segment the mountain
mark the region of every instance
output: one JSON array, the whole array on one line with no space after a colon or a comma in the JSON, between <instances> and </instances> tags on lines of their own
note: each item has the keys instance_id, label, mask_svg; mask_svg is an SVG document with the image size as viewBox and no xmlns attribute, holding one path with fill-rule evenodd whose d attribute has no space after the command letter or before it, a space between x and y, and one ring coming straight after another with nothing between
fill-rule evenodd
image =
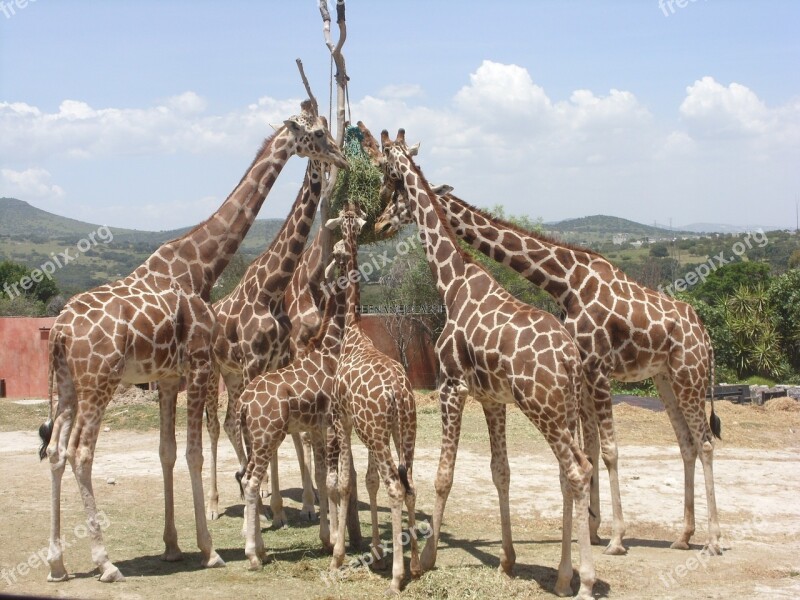
<instances>
[{"instance_id":1,"label":"mountain","mask_svg":"<svg viewBox=\"0 0 800 600\"><path fill-rule=\"evenodd\" d=\"M100 231L102 226L56 215L32 206L26 202L11 198L0 198L0 261L9 260L23 264L32 269L40 266L60 252L69 251L75 258L68 268L57 270L54 275L61 288L68 292L85 289L129 274L162 244L186 233L191 227L157 232L115 228L108 228L114 238L107 243L105 231ZM283 225L283 219L256 219L239 250L248 261L261 254ZM81 251L78 243L92 238L100 241Z\"/></svg>"},{"instance_id":2,"label":"mountain","mask_svg":"<svg viewBox=\"0 0 800 600\"><path fill-rule=\"evenodd\" d=\"M627 235L629 239L651 238L671 238L682 234L686 235L692 233L687 231L668 229L646 225L622 218L605 215L595 215L585 217L565 220L557 222L545 223L544 227L549 231L565 238L574 238L579 237L594 241L601 239L609 240L614 234L622 234Z\"/></svg>"},{"instance_id":3,"label":"mountain","mask_svg":"<svg viewBox=\"0 0 800 600\"><path fill-rule=\"evenodd\" d=\"M758 225L741 226L716 223L693 223L682 227L683 230L699 233L722 233L726 234L739 233L744 233L750 231L756 231L760 229L764 231L773 231L787 228L785 227Z\"/></svg>"}]
</instances>

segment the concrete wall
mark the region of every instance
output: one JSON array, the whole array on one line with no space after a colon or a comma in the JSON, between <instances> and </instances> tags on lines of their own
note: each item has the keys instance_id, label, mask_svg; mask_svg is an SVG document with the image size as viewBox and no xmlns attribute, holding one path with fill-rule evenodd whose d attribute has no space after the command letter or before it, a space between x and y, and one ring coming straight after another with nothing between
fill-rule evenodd
<instances>
[{"instance_id":1,"label":"concrete wall","mask_svg":"<svg viewBox=\"0 0 800 600\"><path fill-rule=\"evenodd\" d=\"M6 398L46 398L48 394L48 335L55 318L0 317L0 380L4 380Z\"/></svg>"},{"instance_id":2,"label":"concrete wall","mask_svg":"<svg viewBox=\"0 0 800 600\"><path fill-rule=\"evenodd\" d=\"M7 398L46 398L48 394L48 335L55 318L2 317L0 321L0 380L5 380L5 392ZM409 375L413 387L432 389L436 387L437 367L433 349L423 336L414 334L408 323L400 332L411 340L408 351ZM391 327L386 324L387 317L379 315L363 315L362 326L365 332L373 341L378 349L395 359L400 360Z\"/></svg>"}]
</instances>

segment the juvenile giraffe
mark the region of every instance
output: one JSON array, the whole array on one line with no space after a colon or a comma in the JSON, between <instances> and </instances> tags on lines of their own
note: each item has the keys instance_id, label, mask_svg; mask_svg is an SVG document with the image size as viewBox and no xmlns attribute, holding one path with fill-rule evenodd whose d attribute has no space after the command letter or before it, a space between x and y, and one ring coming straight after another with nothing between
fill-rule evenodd
<instances>
[{"instance_id":1,"label":"juvenile giraffe","mask_svg":"<svg viewBox=\"0 0 800 600\"><path fill-rule=\"evenodd\" d=\"M694 471L698 452L704 469L709 531L707 550L714 555L720 553L719 530L713 478L713 436L720 436L720 425L711 401L710 422L705 418L705 393L710 377L713 385L713 349L707 332L691 306L637 284L596 252L561 243L492 217L448 193L449 186L445 186L437 200L456 234L481 252L518 272L551 295L563 311L564 325L579 347L586 382L584 392L595 409L599 426L599 447L596 427L586 426L584 436L593 464L597 466L601 447L611 486L613 516L612 537L604 553L624 555L623 537L625 529L620 494L617 461L618 454L613 425L610 379L637 382L652 376L675 432L683 459L685 477L684 530L672 548L687 549L695 528L694 501ZM413 220L407 200L399 193L376 222L376 229L387 232ZM599 479L593 476L590 527L594 543L599 543L597 532L600 522Z\"/></svg>"},{"instance_id":2,"label":"juvenile giraffe","mask_svg":"<svg viewBox=\"0 0 800 600\"><path fill-rule=\"evenodd\" d=\"M337 280L336 285L346 286L346 309L345 328L338 365L335 376L331 420L338 447L338 470L330 468L327 479L328 495L331 500L331 528L336 532L331 569L337 570L344 562L345 513L349 500L352 457L351 438L353 429L367 448L369 457L366 484L370 499L373 537L372 544L373 557L380 563L383 559L383 548L379 537L377 511L377 491L381 479L389 495L392 518L392 542L393 552L392 579L388 592L397 593L404 575L403 551L402 506L406 504L411 546L411 574L416 577L420 574L417 542L415 532L415 492L412 478L416 424L415 402L410 382L401 365L376 349L362 330L357 307L360 303L357 258L357 236L365 221L355 211L352 206L347 206L337 219L332 219L325 225L331 228L340 226L343 235L332 251L339 261L346 261L346 273ZM400 464L397 468L392 457L391 442L393 438L400 455Z\"/></svg>"},{"instance_id":3,"label":"juvenile giraffe","mask_svg":"<svg viewBox=\"0 0 800 600\"><path fill-rule=\"evenodd\" d=\"M442 439L440 460L435 482L436 497L432 537L427 540L421 559L424 571L434 566L445 504L452 485L464 404L468 392L482 405L490 436L492 477L498 491L502 532L501 571L511 575L516 558L512 543L508 495L510 475L506 443L506 404L516 404L541 432L559 462L563 502L562 551L555 591L558 595L571 595L571 543L573 498L576 505L580 554L580 598L590 599L595 578L588 523L591 465L577 443L582 379L578 348L555 317L516 300L461 250L424 176L409 155L402 128L393 143L385 130L381 133L382 153L380 161L384 174L382 196L387 199L398 189L405 193L424 243L427 259L447 312L447 320L435 347L440 364L440 406L442 417Z\"/></svg>"},{"instance_id":4,"label":"juvenile giraffe","mask_svg":"<svg viewBox=\"0 0 800 600\"><path fill-rule=\"evenodd\" d=\"M284 306L291 323L291 331L289 341L292 355L296 356L319 331L322 321L326 295L323 290L323 281L325 266L330 261L332 245L332 231L326 227L321 226L312 242L303 253L285 295ZM359 517L356 478L354 466L351 470L351 481L352 485L347 516L347 528L350 545L355 551L360 548L362 540ZM276 476L273 470L272 475L273 486L272 507L274 513Z\"/></svg>"},{"instance_id":5,"label":"juvenile giraffe","mask_svg":"<svg viewBox=\"0 0 800 600\"><path fill-rule=\"evenodd\" d=\"M328 416L344 326L345 310L344 293L341 288L327 298L322 325L317 333L299 352L290 364L274 372L260 375L253 379L243 391L236 423L238 432L244 435L247 452L246 470L242 479L245 502L245 516L246 536L245 553L250 562L249 569L259 569L266 557L257 508L260 486L266 473L267 464L275 460L277 449L288 433L296 434L302 431L310 434L314 451L316 480L320 495L320 539L326 549L330 549L330 535L327 512L328 504L325 485L326 469L326 448L328 433Z\"/></svg>"},{"instance_id":6,"label":"juvenile giraffe","mask_svg":"<svg viewBox=\"0 0 800 600\"><path fill-rule=\"evenodd\" d=\"M254 377L269 371L274 371L288 363L291 357L289 343L291 322L284 308L284 294L303 250L314 219L322 188L324 172L322 163L311 160L308 166L302 186L284 224L270 245L247 269L240 282L229 295L213 304L216 321L212 334L214 356L228 392L228 402L224 428L235 449L243 471L247 463L239 437L235 434L235 420L238 414L238 401L243 389ZM217 396L213 394L207 407L207 422L211 444L211 487L208 500L209 518L214 519L218 516L218 497L216 470L217 445L220 429L217 414ZM310 472L306 467L303 450L299 435L293 434L303 477L303 513L311 518L315 514L313 489ZM273 462L272 493L273 520L282 526L287 523L277 482L277 459Z\"/></svg>"},{"instance_id":7,"label":"juvenile giraffe","mask_svg":"<svg viewBox=\"0 0 800 600\"><path fill-rule=\"evenodd\" d=\"M109 560L98 523L91 478L93 456L103 413L119 382L132 383L159 381L161 429L160 454L164 479L165 499L164 560L181 559L174 520L173 471L176 455L175 428L176 399L181 377L187 378L187 458L191 479L197 537L204 567L222 566L224 562L213 549L204 511L202 481L202 418L213 370L210 341L214 317L209 301L212 286L239 246L282 167L293 153L345 165L346 161L309 102L303 102L302 113L287 120L274 136L265 141L248 171L220 208L208 219L178 239L165 243L128 277L74 296L57 318L50 332L50 418L39 428L42 441L40 456L50 458L52 490L48 581L67 580L60 531L60 491L66 461L71 463L85 507L94 560L105 583L124 578L117 567ZM59 389L56 397L52 395L53 376Z\"/></svg>"}]
</instances>

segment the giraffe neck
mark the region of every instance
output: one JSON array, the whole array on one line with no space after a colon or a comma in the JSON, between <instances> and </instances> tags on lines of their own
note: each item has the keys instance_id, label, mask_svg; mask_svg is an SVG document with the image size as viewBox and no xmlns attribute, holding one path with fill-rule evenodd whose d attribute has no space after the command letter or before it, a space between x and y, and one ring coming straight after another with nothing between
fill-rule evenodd
<instances>
[{"instance_id":1,"label":"giraffe neck","mask_svg":"<svg viewBox=\"0 0 800 600\"><path fill-rule=\"evenodd\" d=\"M466 270L466 260L446 222L446 218L437 202L431 200L436 197L421 172L411 160L407 158L402 173L406 183L406 187L420 235L425 239L426 256L440 295L447 305L447 291L452 288L454 283L461 282Z\"/></svg>"},{"instance_id":2,"label":"giraffe neck","mask_svg":"<svg viewBox=\"0 0 800 600\"><path fill-rule=\"evenodd\" d=\"M232 294L242 294L251 302L257 301L264 303L282 302L284 294L294 273L310 232L320 197L322 186L322 164L310 159L302 187L293 205L288 218L267 250L251 264L237 288Z\"/></svg>"},{"instance_id":3,"label":"giraffe neck","mask_svg":"<svg viewBox=\"0 0 800 600\"><path fill-rule=\"evenodd\" d=\"M347 305L344 291L340 286L336 286L336 292L328 297L325 304L325 311L321 328L320 327L322 337L321 350L337 357L341 347L342 339L345 328L345 322Z\"/></svg>"},{"instance_id":4,"label":"giraffe neck","mask_svg":"<svg viewBox=\"0 0 800 600\"><path fill-rule=\"evenodd\" d=\"M346 271L344 275L348 280L346 287L346 322L347 326L361 321L357 310L360 303L360 288L357 254L358 247L357 242L357 236L351 229L345 233L345 249L347 254Z\"/></svg>"},{"instance_id":5,"label":"giraffe neck","mask_svg":"<svg viewBox=\"0 0 800 600\"><path fill-rule=\"evenodd\" d=\"M565 247L492 217L451 194L439 196L439 201L456 234L485 255L513 269L550 295L565 309L581 286L571 278L578 275L576 265L589 265L597 257L592 253L578 249Z\"/></svg>"},{"instance_id":6,"label":"giraffe neck","mask_svg":"<svg viewBox=\"0 0 800 600\"><path fill-rule=\"evenodd\" d=\"M296 150L294 138L284 126L265 142L249 169L225 201L213 215L183 236L164 244L141 266L133 274L134 278L150 280L154 278L165 277L182 288L208 299L212 287L239 247L279 174L290 157Z\"/></svg>"}]
</instances>

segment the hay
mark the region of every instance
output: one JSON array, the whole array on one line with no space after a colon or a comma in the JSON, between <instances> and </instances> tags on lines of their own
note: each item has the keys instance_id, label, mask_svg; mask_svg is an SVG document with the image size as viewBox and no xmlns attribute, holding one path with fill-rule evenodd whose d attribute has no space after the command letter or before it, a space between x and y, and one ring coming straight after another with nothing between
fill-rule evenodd
<instances>
[{"instance_id":1,"label":"hay","mask_svg":"<svg viewBox=\"0 0 800 600\"><path fill-rule=\"evenodd\" d=\"M362 145L364 137L360 129L356 126L349 126L345 132L344 151L350 166L349 170L339 170L331 201L331 216L337 216L342 208L350 201L356 204L364 214L367 222L363 229L359 238L360 243L371 243L377 240L374 231L374 222L384 209L380 203L379 193L382 181L382 175L380 170L372 161Z\"/></svg>"},{"instance_id":2,"label":"hay","mask_svg":"<svg viewBox=\"0 0 800 600\"><path fill-rule=\"evenodd\" d=\"M767 411L774 412L780 411L787 412L800 412L800 402L790 397L782 397L769 400L765 402L764 407Z\"/></svg>"}]
</instances>

